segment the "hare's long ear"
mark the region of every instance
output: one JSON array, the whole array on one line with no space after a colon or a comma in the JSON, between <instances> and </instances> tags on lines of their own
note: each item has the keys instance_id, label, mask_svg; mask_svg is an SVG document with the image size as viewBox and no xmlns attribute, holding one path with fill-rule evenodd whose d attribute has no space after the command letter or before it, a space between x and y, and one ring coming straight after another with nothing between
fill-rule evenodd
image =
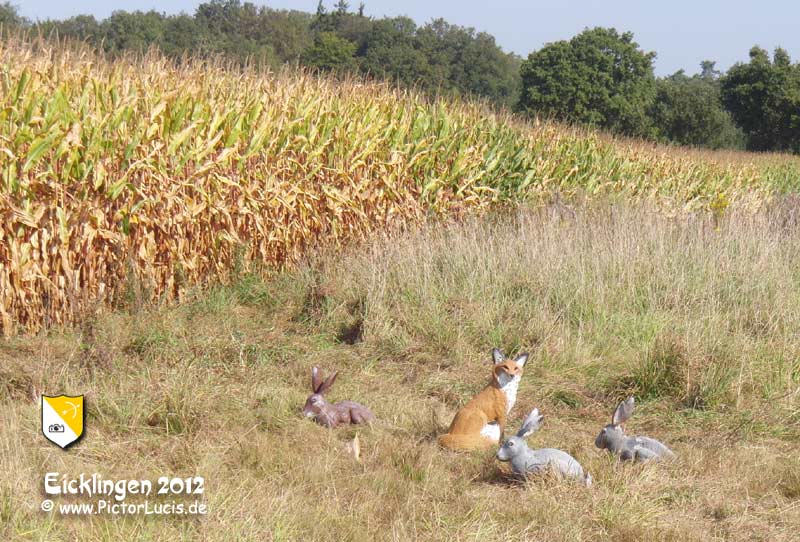
<instances>
[{"instance_id":1,"label":"hare's long ear","mask_svg":"<svg viewBox=\"0 0 800 542\"><path fill-rule=\"evenodd\" d=\"M611 420L614 425L620 425L629 419L634 411L635 401L633 395L626 400L620 403L615 410Z\"/></svg>"},{"instance_id":2,"label":"hare's long ear","mask_svg":"<svg viewBox=\"0 0 800 542\"><path fill-rule=\"evenodd\" d=\"M329 376L321 386L319 391L317 393L321 394L325 394L330 389L334 382L338 374L338 371L335 372Z\"/></svg>"},{"instance_id":3,"label":"hare's long ear","mask_svg":"<svg viewBox=\"0 0 800 542\"><path fill-rule=\"evenodd\" d=\"M525 438L529 436L538 430L543 420L543 416L539 414L538 408L534 408L526 418L517 434L518 437Z\"/></svg>"},{"instance_id":4,"label":"hare's long ear","mask_svg":"<svg viewBox=\"0 0 800 542\"><path fill-rule=\"evenodd\" d=\"M313 366L311 372L311 376L312 390L314 394L319 393L319 389L322 384L322 378L319 371L318 367Z\"/></svg>"},{"instance_id":5,"label":"hare's long ear","mask_svg":"<svg viewBox=\"0 0 800 542\"><path fill-rule=\"evenodd\" d=\"M524 367L524 366L527 361L529 357L529 353L528 352L524 352L520 354L515 358L515 363L516 363L520 366Z\"/></svg>"},{"instance_id":6,"label":"hare's long ear","mask_svg":"<svg viewBox=\"0 0 800 542\"><path fill-rule=\"evenodd\" d=\"M495 364L499 364L503 362L506 358L505 356L499 348L493 348L492 353L492 359L494 363Z\"/></svg>"}]
</instances>

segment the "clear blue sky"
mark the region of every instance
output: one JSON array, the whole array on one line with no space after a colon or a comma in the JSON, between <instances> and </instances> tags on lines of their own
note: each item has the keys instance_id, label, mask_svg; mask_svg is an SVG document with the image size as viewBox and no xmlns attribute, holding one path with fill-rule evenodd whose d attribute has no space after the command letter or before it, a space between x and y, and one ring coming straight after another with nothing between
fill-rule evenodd
<instances>
[{"instance_id":1,"label":"clear blue sky","mask_svg":"<svg viewBox=\"0 0 800 542\"><path fill-rule=\"evenodd\" d=\"M756 43L771 52L777 45L786 48L794 61L800 60L800 3L796 0L678 0L655 2L643 0L527 0L484 1L470 0L365 0L366 14L374 17L408 15L420 24L440 16L452 23L471 27L493 34L502 48L524 56L549 42L570 38L586 27L607 26L634 32L636 40L644 50L657 52L656 73L662 76L682 69L694 74L703 59L717 60L719 68L726 69L736 61L747 61L749 48ZM155 10L168 13L193 13L200 0L11 0L24 16L34 19L60 19L79 14L91 14L100 19L107 17L114 10ZM255 4L314 12L318 0L250 0ZM353 10L358 6L358 0L349 0ZM324 0L330 8L336 0Z\"/></svg>"}]
</instances>

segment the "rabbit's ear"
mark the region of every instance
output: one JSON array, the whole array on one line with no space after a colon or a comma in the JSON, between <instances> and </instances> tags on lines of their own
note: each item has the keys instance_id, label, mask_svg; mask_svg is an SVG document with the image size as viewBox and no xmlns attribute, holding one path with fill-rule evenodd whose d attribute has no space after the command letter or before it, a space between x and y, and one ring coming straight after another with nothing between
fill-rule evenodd
<instances>
[{"instance_id":1,"label":"rabbit's ear","mask_svg":"<svg viewBox=\"0 0 800 542\"><path fill-rule=\"evenodd\" d=\"M506 359L504 354L503 354L499 348L493 348L492 353L492 359L494 363L494 364L498 364L502 363Z\"/></svg>"},{"instance_id":2,"label":"rabbit's ear","mask_svg":"<svg viewBox=\"0 0 800 542\"><path fill-rule=\"evenodd\" d=\"M317 393L321 394L325 394L330 389L334 382L338 374L338 371L335 372L329 376L321 386L319 391Z\"/></svg>"},{"instance_id":3,"label":"rabbit's ear","mask_svg":"<svg viewBox=\"0 0 800 542\"><path fill-rule=\"evenodd\" d=\"M515 358L515 362L520 366L524 366L527 361L529 357L529 353L528 352L524 352L520 354Z\"/></svg>"},{"instance_id":4,"label":"rabbit's ear","mask_svg":"<svg viewBox=\"0 0 800 542\"><path fill-rule=\"evenodd\" d=\"M543 416L539 414L538 408L534 408L526 418L517 434L518 437L525 438L529 436L539 429L540 424L543 420Z\"/></svg>"},{"instance_id":5,"label":"rabbit's ear","mask_svg":"<svg viewBox=\"0 0 800 542\"><path fill-rule=\"evenodd\" d=\"M635 401L633 395L626 400L620 403L615 410L611 420L614 425L620 425L629 419L634 411Z\"/></svg>"},{"instance_id":6,"label":"rabbit's ear","mask_svg":"<svg viewBox=\"0 0 800 542\"><path fill-rule=\"evenodd\" d=\"M319 371L318 367L313 366L311 372L311 377L312 389L313 393L318 393L320 387L322 383L322 378Z\"/></svg>"}]
</instances>

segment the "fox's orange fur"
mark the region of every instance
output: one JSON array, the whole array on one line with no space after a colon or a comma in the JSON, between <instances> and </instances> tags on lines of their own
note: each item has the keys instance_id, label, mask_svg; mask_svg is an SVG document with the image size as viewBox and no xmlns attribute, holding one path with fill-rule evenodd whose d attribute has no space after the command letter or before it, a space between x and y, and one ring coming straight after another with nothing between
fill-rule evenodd
<instances>
[{"instance_id":1,"label":"fox's orange fur","mask_svg":"<svg viewBox=\"0 0 800 542\"><path fill-rule=\"evenodd\" d=\"M458 411L453 420L448 432L439 438L439 444L446 448L454 450L470 450L490 447L497 442L480 433L487 424L494 422L498 424L501 437L504 432L506 420L509 408L509 399L502 387L503 380L509 380L522 374L522 366L524 362L518 364L516 360L505 360L494 365L490 384Z\"/></svg>"}]
</instances>

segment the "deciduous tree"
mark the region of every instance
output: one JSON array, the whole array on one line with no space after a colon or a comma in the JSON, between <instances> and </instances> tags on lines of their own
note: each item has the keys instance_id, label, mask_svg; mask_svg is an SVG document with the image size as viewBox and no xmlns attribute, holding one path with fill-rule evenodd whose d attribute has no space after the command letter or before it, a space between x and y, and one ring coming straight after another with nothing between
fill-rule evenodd
<instances>
[{"instance_id":1,"label":"deciduous tree","mask_svg":"<svg viewBox=\"0 0 800 542\"><path fill-rule=\"evenodd\" d=\"M649 135L652 129L646 113L655 95L655 82L652 65L655 53L641 51L630 32L619 34L615 29L595 28L586 30L570 40L552 43L531 54L521 67L522 90L519 107L531 113L550 115L566 120L595 126L630 135Z\"/></svg>"},{"instance_id":2,"label":"deciduous tree","mask_svg":"<svg viewBox=\"0 0 800 542\"><path fill-rule=\"evenodd\" d=\"M722 100L736 122L746 132L748 149L763 151L771 150L800 152L800 65L792 65L788 52L779 48L775 50L772 61L764 49L754 46L750 51L750 63L739 63L733 66L721 80Z\"/></svg>"}]
</instances>

